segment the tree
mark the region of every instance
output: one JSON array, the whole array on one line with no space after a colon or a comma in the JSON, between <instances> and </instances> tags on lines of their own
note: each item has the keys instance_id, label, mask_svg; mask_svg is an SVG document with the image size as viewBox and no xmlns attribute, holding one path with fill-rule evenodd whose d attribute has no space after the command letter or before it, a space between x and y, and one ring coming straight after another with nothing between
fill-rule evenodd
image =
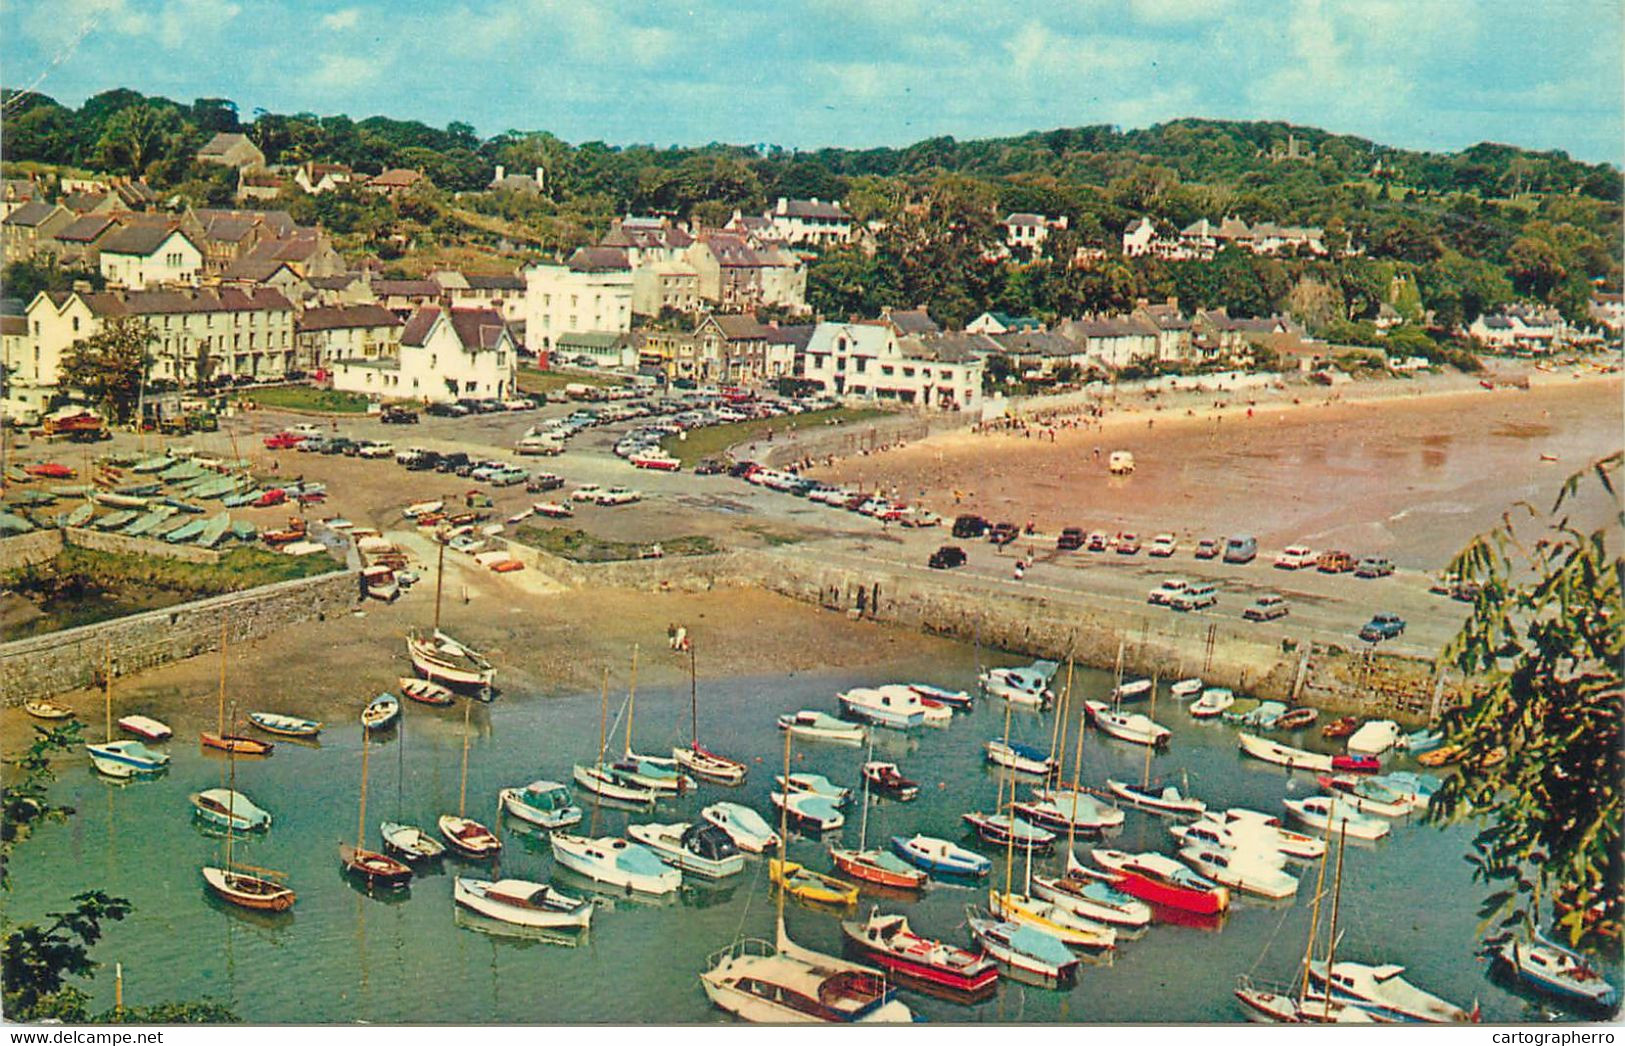
<instances>
[{"instance_id":1,"label":"tree","mask_svg":"<svg viewBox=\"0 0 1625 1046\"><path fill-rule=\"evenodd\" d=\"M108 118L96 147L97 155L103 165L136 176L142 175L148 165L162 156L182 133L183 124L175 107L142 102L119 110Z\"/></svg>"},{"instance_id":2,"label":"tree","mask_svg":"<svg viewBox=\"0 0 1625 1046\"><path fill-rule=\"evenodd\" d=\"M1447 744L1461 745L1461 772L1443 784L1428 810L1432 822L1474 821L1482 826L1469 857L1476 879L1500 887L1485 900L1480 913L1504 927L1540 928L1542 902L1552 902L1572 943L1598 943L1618 934L1621 911L1621 718L1625 708L1620 666L1625 650L1625 614L1620 593L1625 564L1609 547L1610 529L1625 525L1616 479L1624 456L1616 452L1569 478L1534 535L1519 523L1526 517L1541 520L1536 507L1518 502L1497 527L1473 540L1453 561L1449 570L1466 583L1479 586L1472 614L1443 655L1466 675L1474 689L1469 701L1444 717ZM1600 500L1606 521L1588 534L1574 521L1577 513L1591 513ZM1582 489L1588 475L1596 487Z\"/></svg>"},{"instance_id":3,"label":"tree","mask_svg":"<svg viewBox=\"0 0 1625 1046\"><path fill-rule=\"evenodd\" d=\"M152 327L138 317L115 317L106 321L99 332L72 344L65 355L62 368L65 383L78 388L103 408L111 419L118 422L126 421L133 415L151 359L148 350L157 337Z\"/></svg>"},{"instance_id":4,"label":"tree","mask_svg":"<svg viewBox=\"0 0 1625 1046\"><path fill-rule=\"evenodd\" d=\"M99 291L106 281L99 272L91 269L63 268L44 257L16 261L6 264L0 275L0 284L6 296L21 300L26 305L43 290L67 291L78 281L86 281Z\"/></svg>"}]
</instances>

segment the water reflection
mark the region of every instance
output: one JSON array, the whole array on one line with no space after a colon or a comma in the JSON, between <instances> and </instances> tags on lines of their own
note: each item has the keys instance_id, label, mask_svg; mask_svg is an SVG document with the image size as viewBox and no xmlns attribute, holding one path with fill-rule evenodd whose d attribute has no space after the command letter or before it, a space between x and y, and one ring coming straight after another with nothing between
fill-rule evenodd
<instances>
[{"instance_id":1,"label":"water reflection","mask_svg":"<svg viewBox=\"0 0 1625 1046\"><path fill-rule=\"evenodd\" d=\"M589 940L589 931L585 928L578 930L563 930L556 928L528 927L515 925L470 912L460 906L453 906L454 926L497 938L519 949L525 949L538 944L570 948L577 948Z\"/></svg>"}]
</instances>

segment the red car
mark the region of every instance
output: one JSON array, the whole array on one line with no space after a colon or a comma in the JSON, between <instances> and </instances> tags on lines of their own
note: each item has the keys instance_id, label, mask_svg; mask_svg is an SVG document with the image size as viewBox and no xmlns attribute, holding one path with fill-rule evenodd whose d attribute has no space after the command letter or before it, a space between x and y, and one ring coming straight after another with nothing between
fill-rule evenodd
<instances>
[{"instance_id":1,"label":"red car","mask_svg":"<svg viewBox=\"0 0 1625 1046\"><path fill-rule=\"evenodd\" d=\"M76 472L70 467L55 463L41 463L24 467L24 472L29 475L43 478L58 479L72 478Z\"/></svg>"},{"instance_id":2,"label":"red car","mask_svg":"<svg viewBox=\"0 0 1625 1046\"><path fill-rule=\"evenodd\" d=\"M280 488L275 488L264 492L261 496L252 503L253 507L269 507L285 503L288 496L286 491Z\"/></svg>"},{"instance_id":3,"label":"red car","mask_svg":"<svg viewBox=\"0 0 1625 1046\"><path fill-rule=\"evenodd\" d=\"M283 432L265 438L263 442L265 447L272 450L289 449L297 447L306 437L293 433Z\"/></svg>"}]
</instances>

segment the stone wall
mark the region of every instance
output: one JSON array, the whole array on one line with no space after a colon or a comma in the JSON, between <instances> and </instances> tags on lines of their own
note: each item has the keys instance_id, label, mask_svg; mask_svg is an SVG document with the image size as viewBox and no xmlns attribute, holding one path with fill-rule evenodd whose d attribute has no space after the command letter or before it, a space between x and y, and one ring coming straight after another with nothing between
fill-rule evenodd
<instances>
[{"instance_id":1,"label":"stone wall","mask_svg":"<svg viewBox=\"0 0 1625 1046\"><path fill-rule=\"evenodd\" d=\"M908 413L843 425L816 427L778 433L771 442L761 438L730 449L736 459L753 460L774 467L795 463L805 458L820 459L831 456L844 457L881 447L924 438L933 430L933 419L925 415ZM945 420L957 424L953 419L938 419L935 427L943 427Z\"/></svg>"},{"instance_id":2,"label":"stone wall","mask_svg":"<svg viewBox=\"0 0 1625 1046\"><path fill-rule=\"evenodd\" d=\"M359 584L355 572L341 570L311 578L297 579L7 643L0 645L0 700L9 707L39 697L97 685L105 651L111 649L115 677L218 649L223 617L232 643L265 636L295 623L348 612L358 600Z\"/></svg>"},{"instance_id":3,"label":"stone wall","mask_svg":"<svg viewBox=\"0 0 1625 1046\"><path fill-rule=\"evenodd\" d=\"M187 544L174 544L158 539L109 533L86 528L67 528L64 533L67 544L97 551L130 555L155 557L191 563L214 564L219 562L222 554L217 551Z\"/></svg>"},{"instance_id":4,"label":"stone wall","mask_svg":"<svg viewBox=\"0 0 1625 1046\"><path fill-rule=\"evenodd\" d=\"M56 529L44 529L0 539L0 574L53 559L63 548L62 532Z\"/></svg>"}]
</instances>

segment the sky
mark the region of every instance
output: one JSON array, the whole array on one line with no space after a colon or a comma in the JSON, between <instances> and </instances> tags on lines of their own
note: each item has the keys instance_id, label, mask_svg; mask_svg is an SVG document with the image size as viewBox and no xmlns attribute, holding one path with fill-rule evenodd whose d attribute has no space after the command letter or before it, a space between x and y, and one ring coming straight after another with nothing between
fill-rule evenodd
<instances>
[{"instance_id":1,"label":"sky","mask_svg":"<svg viewBox=\"0 0 1625 1046\"><path fill-rule=\"evenodd\" d=\"M121 86L186 102L198 97L230 97L248 120L256 109L471 123L484 138L506 130L547 130L570 142L701 144L714 141L791 147L903 145L938 134L970 139L1092 124L1142 127L1183 116L1285 120L1409 148L1454 150L1486 139L1618 164L1625 159L1625 6L1617 0L970 0L600 0L13 0L0 7L0 81L76 105L97 92Z\"/></svg>"}]
</instances>

